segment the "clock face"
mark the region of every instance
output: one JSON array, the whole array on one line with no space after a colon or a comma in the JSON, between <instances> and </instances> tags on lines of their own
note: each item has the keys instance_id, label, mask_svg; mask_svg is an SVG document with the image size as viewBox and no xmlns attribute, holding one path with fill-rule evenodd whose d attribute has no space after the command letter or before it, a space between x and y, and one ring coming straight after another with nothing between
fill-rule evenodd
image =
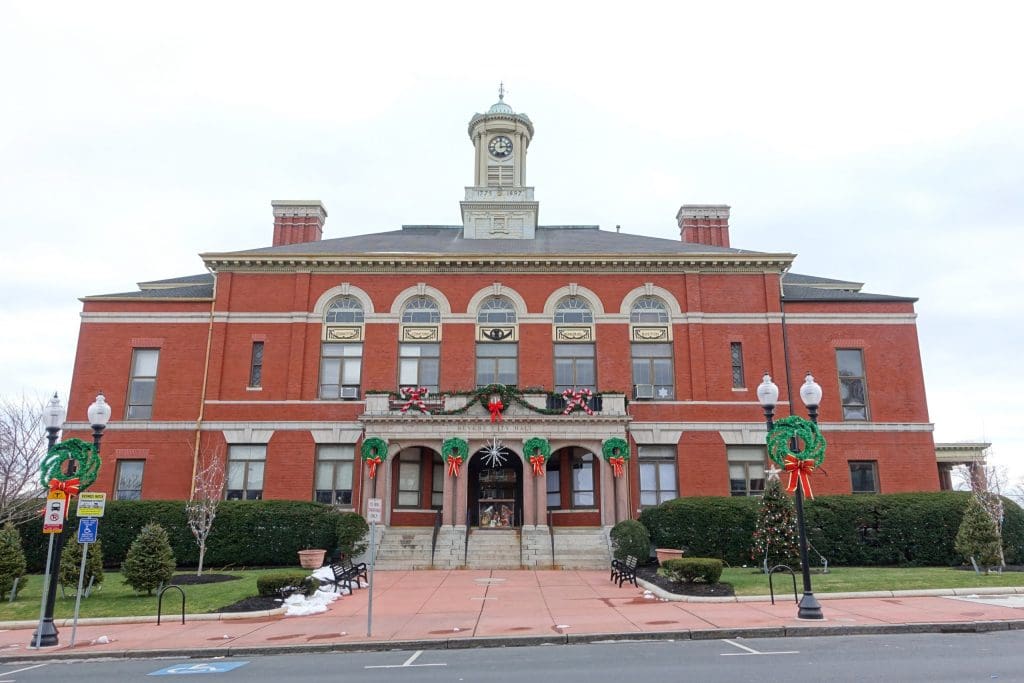
<instances>
[{"instance_id":1,"label":"clock face","mask_svg":"<svg viewBox=\"0 0 1024 683\"><path fill-rule=\"evenodd\" d=\"M512 142L508 137L502 136L498 136L491 139L488 148L491 155L497 158L504 158L508 156L512 153Z\"/></svg>"}]
</instances>

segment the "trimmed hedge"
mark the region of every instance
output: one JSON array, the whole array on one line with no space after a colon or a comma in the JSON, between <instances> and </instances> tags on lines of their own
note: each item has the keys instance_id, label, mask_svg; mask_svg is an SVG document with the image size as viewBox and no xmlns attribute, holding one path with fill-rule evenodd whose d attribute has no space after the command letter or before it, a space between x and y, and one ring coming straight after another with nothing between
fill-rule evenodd
<instances>
[{"instance_id":1,"label":"trimmed hedge","mask_svg":"<svg viewBox=\"0 0 1024 683\"><path fill-rule=\"evenodd\" d=\"M723 570L723 561L716 558L680 558L668 559L661 563L659 573L673 581L688 583L701 582L712 584L718 583Z\"/></svg>"},{"instance_id":2,"label":"trimmed hedge","mask_svg":"<svg viewBox=\"0 0 1024 683\"><path fill-rule=\"evenodd\" d=\"M298 592L308 597L314 594L319 586L319 582L314 579L308 573L292 571L283 571L264 574L257 578L257 587L258 595L262 597L286 597L291 594Z\"/></svg>"},{"instance_id":3,"label":"trimmed hedge","mask_svg":"<svg viewBox=\"0 0 1024 683\"><path fill-rule=\"evenodd\" d=\"M809 543L835 566L959 566L964 560L954 548L955 539L970 493L945 491L924 493L819 496L804 503ZM758 499L754 498L717 498L679 498L643 511L639 520L649 529L654 547L687 548L690 555L721 558L729 564L749 563L749 549L756 521ZM1024 511L1015 502L1004 498L1003 543L1007 564L1016 564L1024 562Z\"/></svg>"},{"instance_id":4,"label":"trimmed hedge","mask_svg":"<svg viewBox=\"0 0 1024 683\"><path fill-rule=\"evenodd\" d=\"M306 548L322 548L330 550L336 547L339 513L331 506L312 502L272 500L268 501L225 501L221 503L208 540L204 564L206 568L233 566L293 566L298 563L297 551ZM198 566L198 546L187 524L184 501L108 501L104 515L99 524L99 538L103 541L104 566L114 568L122 563L132 542L147 523L156 522L166 529L179 568ZM48 540L41 532L41 522L37 519L20 527L29 571L41 572L44 568ZM63 533L65 543L75 543L78 521L73 507Z\"/></svg>"}]
</instances>

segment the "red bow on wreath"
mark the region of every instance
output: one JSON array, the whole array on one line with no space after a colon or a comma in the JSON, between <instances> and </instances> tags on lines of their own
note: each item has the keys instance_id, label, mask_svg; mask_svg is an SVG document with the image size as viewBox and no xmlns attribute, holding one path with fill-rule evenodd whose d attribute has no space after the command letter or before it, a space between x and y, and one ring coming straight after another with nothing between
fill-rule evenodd
<instances>
[{"instance_id":1,"label":"red bow on wreath","mask_svg":"<svg viewBox=\"0 0 1024 683\"><path fill-rule=\"evenodd\" d=\"M407 399L403 406L399 409L403 413L407 412L412 406L425 414L429 414L424 400L429 394L429 390L424 387L413 388L402 388L401 391L403 398Z\"/></svg>"},{"instance_id":2,"label":"red bow on wreath","mask_svg":"<svg viewBox=\"0 0 1024 683\"><path fill-rule=\"evenodd\" d=\"M577 408L581 408L589 415L595 414L588 404L592 394L590 389L585 388L580 390L575 391L568 389L562 392L562 396L566 401L566 407L563 412L563 415L567 415Z\"/></svg>"},{"instance_id":3,"label":"red bow on wreath","mask_svg":"<svg viewBox=\"0 0 1024 683\"><path fill-rule=\"evenodd\" d=\"M54 478L49 481L49 491L63 491L69 498L78 494L80 490L80 481L78 478L74 478L63 481Z\"/></svg>"},{"instance_id":4,"label":"red bow on wreath","mask_svg":"<svg viewBox=\"0 0 1024 683\"><path fill-rule=\"evenodd\" d=\"M608 461L613 468L613 475L616 477L621 477L624 471L625 459L624 457L619 456L617 457L611 457Z\"/></svg>"},{"instance_id":5,"label":"red bow on wreath","mask_svg":"<svg viewBox=\"0 0 1024 683\"><path fill-rule=\"evenodd\" d=\"M504 406L500 397L495 396L491 398L488 404L488 408L490 412L490 420L492 423L498 421L503 421L502 410L503 412Z\"/></svg>"},{"instance_id":6,"label":"red bow on wreath","mask_svg":"<svg viewBox=\"0 0 1024 683\"><path fill-rule=\"evenodd\" d=\"M368 474L369 478L374 479L376 474L377 466L383 462L380 456L375 456L370 458L366 458L365 461L368 466Z\"/></svg>"},{"instance_id":7,"label":"red bow on wreath","mask_svg":"<svg viewBox=\"0 0 1024 683\"><path fill-rule=\"evenodd\" d=\"M447 471L449 476L459 477L460 467L463 461L462 457L456 455L448 458L448 467Z\"/></svg>"},{"instance_id":8,"label":"red bow on wreath","mask_svg":"<svg viewBox=\"0 0 1024 683\"><path fill-rule=\"evenodd\" d=\"M791 454L785 456L784 461L784 471L789 472L789 480L786 490L789 494L795 492L799 481L804 493L809 499L813 499L813 494L811 489L809 475L813 472L815 464L813 459L800 460Z\"/></svg>"},{"instance_id":9,"label":"red bow on wreath","mask_svg":"<svg viewBox=\"0 0 1024 683\"><path fill-rule=\"evenodd\" d=\"M543 476L545 470L544 467L546 461L544 455L532 455L529 460L533 468L533 474L536 476Z\"/></svg>"}]
</instances>

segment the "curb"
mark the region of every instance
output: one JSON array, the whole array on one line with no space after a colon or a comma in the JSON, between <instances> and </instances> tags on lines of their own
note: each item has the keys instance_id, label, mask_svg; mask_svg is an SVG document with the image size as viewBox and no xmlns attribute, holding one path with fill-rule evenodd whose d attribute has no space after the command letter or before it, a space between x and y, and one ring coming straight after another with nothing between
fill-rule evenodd
<instances>
[{"instance_id":1,"label":"curb","mask_svg":"<svg viewBox=\"0 0 1024 683\"><path fill-rule=\"evenodd\" d=\"M287 606L283 606L269 610L263 610L247 612L241 612L186 614L185 621L219 621L266 618L282 615L286 612ZM81 618L77 621L79 626L96 625L107 625L145 623L157 623L157 615L144 616ZM15 621L0 622L0 629L11 630L20 629L37 628L39 620L21 620ZM69 628L73 626L73 618L53 619L54 626ZM175 622L180 619L180 615L160 616L161 622Z\"/></svg>"},{"instance_id":2,"label":"curb","mask_svg":"<svg viewBox=\"0 0 1024 683\"><path fill-rule=\"evenodd\" d=\"M388 641L366 641L349 643L202 648L127 650L110 650L99 652L53 652L0 656L0 663L16 663L61 660L189 658L219 658L293 654L310 654L426 650L444 650L551 645L602 644L622 642L700 640L837 636L860 635L981 633L1016 630L1024 630L1024 620L1011 621L931 622L908 624L852 625L812 625L647 632L546 635Z\"/></svg>"},{"instance_id":3,"label":"curb","mask_svg":"<svg viewBox=\"0 0 1024 683\"><path fill-rule=\"evenodd\" d=\"M819 600L856 599L920 597L960 597L988 595L1024 594L1024 587L983 587L977 588L931 589L880 591L815 593L815 597ZM638 577L637 581L642 588L665 601L699 603L731 603L768 602L772 599L770 595L709 597L705 596L688 596L671 593ZM786 600L788 593L779 591L776 595L776 600Z\"/></svg>"}]
</instances>

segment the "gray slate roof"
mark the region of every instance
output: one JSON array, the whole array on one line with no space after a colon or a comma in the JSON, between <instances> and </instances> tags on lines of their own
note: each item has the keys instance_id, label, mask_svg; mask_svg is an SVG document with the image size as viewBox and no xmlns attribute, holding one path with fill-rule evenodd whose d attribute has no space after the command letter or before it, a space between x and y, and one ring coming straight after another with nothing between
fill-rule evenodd
<instances>
[{"instance_id":1,"label":"gray slate roof","mask_svg":"<svg viewBox=\"0 0 1024 683\"><path fill-rule=\"evenodd\" d=\"M868 293L855 291L787 284L784 278L783 283L783 301L804 301L851 302L855 301L890 302L916 302L918 298Z\"/></svg>"},{"instance_id":2,"label":"gray slate roof","mask_svg":"<svg viewBox=\"0 0 1024 683\"><path fill-rule=\"evenodd\" d=\"M320 241L254 249L228 253L270 256L279 255L312 255L357 254L364 255L399 254L435 255L456 254L543 255L558 254L570 255L703 254L713 253L730 254L756 254L752 251L688 243L677 240L651 237L599 230L597 226L538 226L534 239L463 239L461 226L404 226L401 230L320 240Z\"/></svg>"}]
</instances>

